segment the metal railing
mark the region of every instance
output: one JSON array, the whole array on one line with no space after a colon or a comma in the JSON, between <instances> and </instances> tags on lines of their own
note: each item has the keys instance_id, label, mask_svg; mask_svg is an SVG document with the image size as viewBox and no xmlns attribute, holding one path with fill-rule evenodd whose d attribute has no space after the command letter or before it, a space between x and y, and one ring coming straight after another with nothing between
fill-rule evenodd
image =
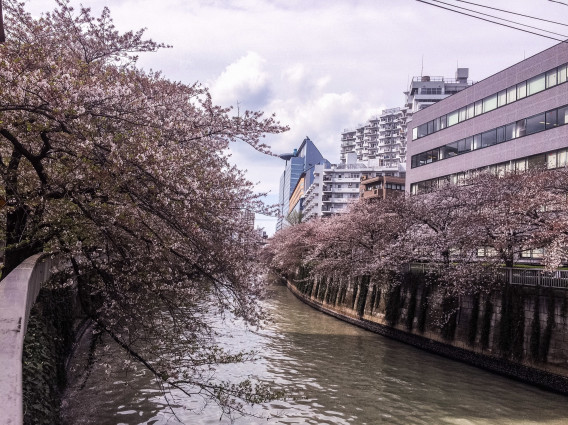
<instances>
[{"instance_id":1,"label":"metal railing","mask_svg":"<svg viewBox=\"0 0 568 425\"><path fill-rule=\"evenodd\" d=\"M548 272L540 268L517 268L503 267L499 270L503 282L513 285L532 286L537 286L568 289L568 270L557 270L552 272ZM422 273L440 270L435 264L425 263L410 263L407 268L408 271Z\"/></svg>"},{"instance_id":2,"label":"metal railing","mask_svg":"<svg viewBox=\"0 0 568 425\"><path fill-rule=\"evenodd\" d=\"M557 270L552 272L548 272L542 269L526 268L528 269L516 268L503 268L502 271L504 281L508 281L510 284L528 286L538 286L560 288L568 289L568 270Z\"/></svg>"}]
</instances>

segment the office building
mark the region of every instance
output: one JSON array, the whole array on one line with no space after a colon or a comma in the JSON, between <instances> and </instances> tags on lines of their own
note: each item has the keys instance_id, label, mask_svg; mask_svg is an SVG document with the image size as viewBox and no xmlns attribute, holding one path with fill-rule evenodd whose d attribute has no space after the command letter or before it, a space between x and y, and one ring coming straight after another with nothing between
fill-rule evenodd
<instances>
[{"instance_id":1,"label":"office building","mask_svg":"<svg viewBox=\"0 0 568 425\"><path fill-rule=\"evenodd\" d=\"M524 170L534 166L553 168L565 166L567 161L568 135L568 89L567 79L568 44L560 43L491 76L441 101L415 113L409 127L407 148L408 152L407 189L414 194L434 188L442 184L460 184L467 179L468 174L487 171L499 174Z\"/></svg>"},{"instance_id":2,"label":"office building","mask_svg":"<svg viewBox=\"0 0 568 425\"><path fill-rule=\"evenodd\" d=\"M307 137L302 142L300 146L291 153L280 155L280 157L286 161L285 168L280 178L279 197L279 217L277 221L276 230L280 230L288 225L286 218L294 209L302 207L298 203L303 195L298 193L311 185L314 179L313 170L315 166L326 162L314 143ZM301 189L292 197L294 193L301 178ZM292 198L292 204L289 203Z\"/></svg>"}]
</instances>

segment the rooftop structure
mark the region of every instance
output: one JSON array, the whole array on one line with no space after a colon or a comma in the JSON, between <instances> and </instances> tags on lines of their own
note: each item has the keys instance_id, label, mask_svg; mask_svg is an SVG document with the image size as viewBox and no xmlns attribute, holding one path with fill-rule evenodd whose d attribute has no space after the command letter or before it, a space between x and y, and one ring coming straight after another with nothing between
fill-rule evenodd
<instances>
[{"instance_id":1,"label":"rooftop structure","mask_svg":"<svg viewBox=\"0 0 568 425\"><path fill-rule=\"evenodd\" d=\"M405 107L413 113L421 110L427 107L463 90L474 83L468 80L469 72L469 68L457 68L454 78L449 78L438 76L415 76L412 80L408 91L404 92L406 96L406 102Z\"/></svg>"}]
</instances>

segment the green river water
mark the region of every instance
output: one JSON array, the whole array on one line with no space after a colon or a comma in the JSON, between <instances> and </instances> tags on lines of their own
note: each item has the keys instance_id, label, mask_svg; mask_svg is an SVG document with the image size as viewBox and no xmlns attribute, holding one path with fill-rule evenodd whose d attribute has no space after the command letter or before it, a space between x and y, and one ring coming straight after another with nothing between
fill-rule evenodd
<instances>
[{"instance_id":1,"label":"green river water","mask_svg":"<svg viewBox=\"0 0 568 425\"><path fill-rule=\"evenodd\" d=\"M236 382L250 376L273 382L286 391L286 399L255 407L251 410L257 417L240 417L232 422L239 425L268 424L409 424L497 425L568 424L568 397L548 392L472 367L424 352L355 327L314 310L297 299L283 286L271 287L267 307L273 314L273 324L258 332L246 329L238 322L218 324L226 333L222 340L223 345L239 349L253 349L259 352L259 359L251 363L221 367L217 372L217 378ZM188 398L173 394L166 401L158 385L142 373L126 375L115 367L108 376L98 364L85 382L84 388L72 387L66 397L63 410L64 417L69 424L115 425L120 424L231 424L231 419L222 416L218 407L197 397ZM118 360L120 356L117 348L110 346L111 358Z\"/></svg>"}]
</instances>

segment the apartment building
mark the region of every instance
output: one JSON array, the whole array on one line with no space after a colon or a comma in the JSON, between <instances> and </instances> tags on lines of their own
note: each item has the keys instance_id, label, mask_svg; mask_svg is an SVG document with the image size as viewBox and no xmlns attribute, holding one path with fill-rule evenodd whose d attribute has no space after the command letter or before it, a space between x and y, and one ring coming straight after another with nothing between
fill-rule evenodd
<instances>
[{"instance_id":1,"label":"apartment building","mask_svg":"<svg viewBox=\"0 0 568 425\"><path fill-rule=\"evenodd\" d=\"M568 151L568 87L567 80L568 44L560 43L491 76L449 97L415 113L408 129L407 146L408 150L407 189L414 194L449 183L459 184L465 180L469 174L485 170L496 173L524 170L534 166L553 168L566 166Z\"/></svg>"},{"instance_id":2,"label":"apartment building","mask_svg":"<svg viewBox=\"0 0 568 425\"><path fill-rule=\"evenodd\" d=\"M414 113L421 110L465 89L473 83L469 79L469 68L458 68L454 78L450 78L434 76L424 76L414 77L411 82L408 91L404 92L406 99L405 107L385 108L380 115L372 117L365 123L359 125L353 129L345 129L341 135L340 162L344 164L348 153L355 152L358 161L363 162L371 161L375 165L396 169L399 164L406 164L407 136L407 127Z\"/></svg>"},{"instance_id":3,"label":"apartment building","mask_svg":"<svg viewBox=\"0 0 568 425\"><path fill-rule=\"evenodd\" d=\"M390 108L382 111L381 115L370 118L365 124L360 124L356 129L345 129L341 136L340 162L345 164L348 153L356 153L358 161L363 162L371 160L377 165L383 167L391 167L397 170L398 164L403 164L407 161L405 157L406 151L406 109L402 108Z\"/></svg>"},{"instance_id":4,"label":"apartment building","mask_svg":"<svg viewBox=\"0 0 568 425\"><path fill-rule=\"evenodd\" d=\"M382 200L397 196L403 196L405 192L405 177L398 177L381 175L373 177L369 175L364 174L361 176L360 189L360 199L371 200L377 199Z\"/></svg>"},{"instance_id":5,"label":"apartment building","mask_svg":"<svg viewBox=\"0 0 568 425\"><path fill-rule=\"evenodd\" d=\"M321 165L315 167L313 184L307 189L303 202L303 216L305 221L317 216L324 217L345 212L349 203L356 201L362 196L360 186L362 180L378 178L395 179L403 185L400 189L404 190L404 168L400 166L395 168L386 168L369 163L359 162L355 153L351 152L346 155L346 163ZM389 190L391 181L389 179Z\"/></svg>"}]
</instances>

